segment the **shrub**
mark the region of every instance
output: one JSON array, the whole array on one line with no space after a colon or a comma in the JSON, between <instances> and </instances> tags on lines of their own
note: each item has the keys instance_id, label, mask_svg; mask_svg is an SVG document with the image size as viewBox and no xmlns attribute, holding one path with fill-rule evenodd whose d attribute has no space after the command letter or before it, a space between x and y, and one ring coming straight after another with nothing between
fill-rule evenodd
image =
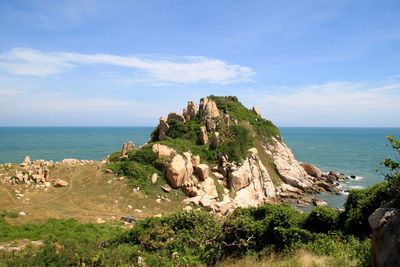
<instances>
[{"instance_id":1,"label":"shrub","mask_svg":"<svg viewBox=\"0 0 400 267\"><path fill-rule=\"evenodd\" d=\"M267 204L256 208L236 209L231 216L229 216L224 224L223 228L225 248L225 254L233 256L240 256L252 250L259 251L269 245L273 245L281 241L276 239L276 228L286 229L300 227L303 221L303 216L296 210L284 204L278 205Z\"/></svg>"},{"instance_id":2,"label":"shrub","mask_svg":"<svg viewBox=\"0 0 400 267\"><path fill-rule=\"evenodd\" d=\"M297 227L287 228L280 227L276 227L274 230L274 238L275 242L274 243L278 249L290 249L302 244L310 242L313 238L313 234L308 231Z\"/></svg>"},{"instance_id":3,"label":"shrub","mask_svg":"<svg viewBox=\"0 0 400 267\"><path fill-rule=\"evenodd\" d=\"M185 123L173 119L168 121L169 128L167 134L167 136L174 139L183 137L189 130Z\"/></svg>"},{"instance_id":4,"label":"shrub","mask_svg":"<svg viewBox=\"0 0 400 267\"><path fill-rule=\"evenodd\" d=\"M239 125L231 125L228 129L224 134L225 141L220 145L218 151L224 154L228 155L229 159L237 162L241 162L247 155L248 149L254 146L254 139L250 131L247 127Z\"/></svg>"},{"instance_id":5,"label":"shrub","mask_svg":"<svg viewBox=\"0 0 400 267\"><path fill-rule=\"evenodd\" d=\"M333 231L337 228L338 224L339 216L340 212L334 209L326 207L318 207L314 209L311 212L308 216L305 222L304 227L306 229L312 232L322 233L326 233L332 231Z\"/></svg>"},{"instance_id":6,"label":"shrub","mask_svg":"<svg viewBox=\"0 0 400 267\"><path fill-rule=\"evenodd\" d=\"M194 211L190 212L179 212L160 218L149 218L139 222L132 230L114 240L114 244L128 243L135 244L141 247L141 253L146 257L146 263L153 266L161 265L169 265L173 266L180 265L194 265L204 263L211 265L215 264L219 258L222 244L222 238L221 223L216 220L213 216L204 211Z\"/></svg>"},{"instance_id":7,"label":"shrub","mask_svg":"<svg viewBox=\"0 0 400 267\"><path fill-rule=\"evenodd\" d=\"M340 215L339 219L339 223L341 227L346 233L355 235L363 238L368 237L371 233L371 229L368 222L368 217L378 208L385 203L393 199L394 197L391 192L389 192L388 182L382 182L361 190L353 190L351 191L345 204L345 211Z\"/></svg>"},{"instance_id":8,"label":"shrub","mask_svg":"<svg viewBox=\"0 0 400 267\"><path fill-rule=\"evenodd\" d=\"M133 153L129 158L130 159L137 162L145 164L152 164L157 158L157 156L153 151L151 146L144 146Z\"/></svg>"}]
</instances>

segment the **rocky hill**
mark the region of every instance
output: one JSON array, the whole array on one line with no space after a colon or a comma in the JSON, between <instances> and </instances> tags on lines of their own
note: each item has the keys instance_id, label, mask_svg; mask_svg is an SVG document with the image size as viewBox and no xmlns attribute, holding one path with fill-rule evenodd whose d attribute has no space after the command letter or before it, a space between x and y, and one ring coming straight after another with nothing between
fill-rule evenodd
<instances>
[{"instance_id":1,"label":"rocky hill","mask_svg":"<svg viewBox=\"0 0 400 267\"><path fill-rule=\"evenodd\" d=\"M198 106L192 101L188 102L182 113L172 112L166 117L161 117L157 128L153 131L150 141L137 150L132 143L124 144L121 152L114 153L109 159L111 169L118 174L130 177L135 185L149 188L156 178L165 179L166 183L162 188L169 193L173 189L182 190L187 197L184 202L202 206L214 212L226 215L238 207L256 206L268 202L291 202L298 205L306 205L312 203L319 205L325 203L311 198L309 194L328 191L337 192L336 186L340 180L346 178L334 173L324 174L316 167L310 164L297 162L292 152L284 142L277 127L270 121L263 118L257 107L247 108L240 103L236 97L224 97L210 96L201 99Z\"/></svg>"}]
</instances>

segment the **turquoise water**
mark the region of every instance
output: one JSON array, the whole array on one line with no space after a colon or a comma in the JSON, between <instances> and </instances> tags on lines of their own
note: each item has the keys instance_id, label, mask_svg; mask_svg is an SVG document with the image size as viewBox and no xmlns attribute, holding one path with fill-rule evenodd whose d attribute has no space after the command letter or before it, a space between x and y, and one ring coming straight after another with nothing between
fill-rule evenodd
<instances>
[{"instance_id":1,"label":"turquoise water","mask_svg":"<svg viewBox=\"0 0 400 267\"><path fill-rule=\"evenodd\" d=\"M154 127L0 127L0 163L13 162L21 162L25 154L29 154L32 159L42 159L58 161L67 158L90 159L100 160L114 151L121 149L123 143L132 140L137 146L146 143Z\"/></svg>"},{"instance_id":2,"label":"turquoise water","mask_svg":"<svg viewBox=\"0 0 400 267\"><path fill-rule=\"evenodd\" d=\"M386 136L390 134L400 139L400 128L280 128L285 141L292 150L299 161L308 162L312 163L317 166L323 171L327 171L334 170L348 175L355 175L358 179L350 179L345 183L341 185L343 190L366 188L364 187L374 184L383 180L384 175L381 173L386 170L379 165L385 158L394 156L392 148L387 146ZM338 196L329 195L319 196L328 201L334 207L341 207L345 200L346 195Z\"/></svg>"},{"instance_id":3,"label":"turquoise water","mask_svg":"<svg viewBox=\"0 0 400 267\"><path fill-rule=\"evenodd\" d=\"M378 171L381 161L388 156L393 156L392 150L387 147L386 135L390 134L400 138L400 128L281 128L281 132L286 142L293 151L298 160L315 164L324 171L335 170L350 175L357 175L357 180L351 180L343 186L343 190L354 188L362 188L383 180L383 175ZM0 163L13 162L21 162L25 154L29 154L32 159L61 160L65 158L93 159L100 160L112 152L120 149L123 143L132 140L137 146L146 143L154 127L0 127ZM340 207L344 201L345 196L339 196L324 195L323 198L327 199L332 206Z\"/></svg>"}]
</instances>

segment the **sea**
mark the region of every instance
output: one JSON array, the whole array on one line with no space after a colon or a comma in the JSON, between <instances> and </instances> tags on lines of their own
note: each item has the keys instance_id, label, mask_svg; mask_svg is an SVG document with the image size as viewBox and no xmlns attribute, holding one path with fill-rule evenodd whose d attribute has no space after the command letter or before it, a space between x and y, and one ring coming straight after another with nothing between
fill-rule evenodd
<instances>
[{"instance_id":1,"label":"sea","mask_svg":"<svg viewBox=\"0 0 400 267\"><path fill-rule=\"evenodd\" d=\"M395 156L386 139L387 134L400 138L400 128L314 128L280 127L281 133L285 141L292 150L299 161L312 163L317 166L323 171L334 171L357 177L347 181L340 186L343 193L342 195L322 194L316 197L326 200L333 207L341 208L346 199L348 189L361 189L384 180L385 169L379 164L386 158ZM138 146L147 142L154 127L0 127L0 163L17 163L22 161L25 155L29 155L32 160L41 159L59 161L65 158L92 159L101 160L114 151L120 150L123 143L131 140Z\"/></svg>"}]
</instances>

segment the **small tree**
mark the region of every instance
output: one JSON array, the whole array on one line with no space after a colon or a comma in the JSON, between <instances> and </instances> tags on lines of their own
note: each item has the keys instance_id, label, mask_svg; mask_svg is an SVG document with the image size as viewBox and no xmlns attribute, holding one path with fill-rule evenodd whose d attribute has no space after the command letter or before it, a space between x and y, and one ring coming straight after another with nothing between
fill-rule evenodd
<instances>
[{"instance_id":1,"label":"small tree","mask_svg":"<svg viewBox=\"0 0 400 267\"><path fill-rule=\"evenodd\" d=\"M393 136L387 136L388 142L389 140L390 145L394 150L395 152L394 159L388 158L384 160L382 164L387 168L388 168L389 172L385 175L385 179L388 181L389 185L389 189L395 198L394 200L395 202L396 207L400 207L400 140L396 140Z\"/></svg>"}]
</instances>

